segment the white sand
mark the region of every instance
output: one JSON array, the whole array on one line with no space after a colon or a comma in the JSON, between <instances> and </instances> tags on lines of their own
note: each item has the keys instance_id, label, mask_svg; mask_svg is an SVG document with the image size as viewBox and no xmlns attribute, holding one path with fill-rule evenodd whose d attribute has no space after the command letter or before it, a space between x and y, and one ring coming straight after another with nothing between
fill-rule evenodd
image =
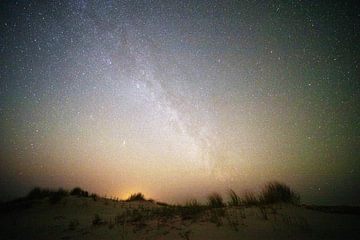
<instances>
[{"instance_id":1,"label":"white sand","mask_svg":"<svg viewBox=\"0 0 360 240\"><path fill-rule=\"evenodd\" d=\"M183 220L179 215L173 218L157 217L141 221L121 223L116 223L115 217L122 214L128 209L138 209L142 212L147 212L146 209L158 209L162 207L150 202L116 202L109 200L101 199L94 201L90 198L80 198L71 196L63 199L58 203L54 205L45 200L39 200L34 202L31 207L24 209L17 209L0 213L0 239L360 239L360 215L324 213L295 206L280 204L265 208L265 212L262 213L259 207L239 208L226 207L224 216L216 214L216 210L209 210L205 212L197 219ZM101 220L98 225L93 225L94 214L98 214Z\"/></svg>"}]
</instances>

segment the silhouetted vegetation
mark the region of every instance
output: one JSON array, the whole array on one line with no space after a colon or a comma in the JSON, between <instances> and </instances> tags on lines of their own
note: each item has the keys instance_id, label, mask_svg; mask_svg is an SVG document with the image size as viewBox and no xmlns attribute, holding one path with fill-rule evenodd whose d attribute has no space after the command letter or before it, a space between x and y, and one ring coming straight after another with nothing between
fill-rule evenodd
<instances>
[{"instance_id":1,"label":"silhouetted vegetation","mask_svg":"<svg viewBox=\"0 0 360 240\"><path fill-rule=\"evenodd\" d=\"M258 199L253 192L247 192L243 195L242 200L242 204L247 206L251 206L258 205L259 203Z\"/></svg>"},{"instance_id":2,"label":"silhouetted vegetation","mask_svg":"<svg viewBox=\"0 0 360 240\"><path fill-rule=\"evenodd\" d=\"M262 191L257 196L252 192L247 192L240 196L231 189L228 192L229 199L227 203L228 206L261 206L265 204L271 204L281 202L299 204L301 197L288 186L278 182L269 182L264 187ZM187 201L184 205L179 205L175 206L162 202L158 202L152 199L146 200L143 194L141 192L132 194L127 198L126 202L137 201L148 201L162 207L155 215L159 214L167 218L172 217L176 215L180 216L184 219L194 219L204 211L210 208L222 208L226 206L221 195L218 193L213 193L208 196L206 205L202 205L195 199ZM57 190L53 190L46 188L35 187L25 197L1 204L1 211L9 211L13 209L23 209L31 207L37 201L31 201L47 198L51 204L56 204L67 195L82 197L88 197L95 201L99 200L99 196L94 193L90 194L79 187L74 188L70 192L61 188ZM119 200L117 198L113 198L114 203ZM104 204L108 206L108 202L106 199Z\"/></svg>"},{"instance_id":3,"label":"silhouetted vegetation","mask_svg":"<svg viewBox=\"0 0 360 240\"><path fill-rule=\"evenodd\" d=\"M225 205L223 201L223 199L221 195L217 193L213 193L209 195L207 199L208 199L208 205L211 207L220 208L218 207L223 207Z\"/></svg>"},{"instance_id":4,"label":"silhouetted vegetation","mask_svg":"<svg viewBox=\"0 0 360 240\"><path fill-rule=\"evenodd\" d=\"M61 188L58 189L58 190L51 193L49 197L49 199L50 203L55 204L59 202L63 197L68 196L69 192Z\"/></svg>"},{"instance_id":5,"label":"silhouetted vegetation","mask_svg":"<svg viewBox=\"0 0 360 240\"><path fill-rule=\"evenodd\" d=\"M49 196L50 196L50 195L52 191L48 189L43 189L39 187L37 187L33 188L27 195L26 198L29 199L40 199L45 198Z\"/></svg>"},{"instance_id":6,"label":"silhouetted vegetation","mask_svg":"<svg viewBox=\"0 0 360 240\"><path fill-rule=\"evenodd\" d=\"M190 219L196 219L203 210L205 210L204 206L203 206L195 199L191 199L186 202L184 206L178 206L178 209L179 213L183 220Z\"/></svg>"},{"instance_id":7,"label":"silhouetted vegetation","mask_svg":"<svg viewBox=\"0 0 360 240\"><path fill-rule=\"evenodd\" d=\"M25 198L27 200L32 200L48 198L50 203L55 204L59 202L62 198L69 195L69 191L59 188L58 190L54 190L45 188L35 187L29 192ZM89 197L89 195L87 191L85 191L78 187L77 187L72 190L71 189L70 195L82 197ZM94 202L96 197L97 199L97 194L92 194L91 196L94 200Z\"/></svg>"},{"instance_id":8,"label":"silhouetted vegetation","mask_svg":"<svg viewBox=\"0 0 360 240\"><path fill-rule=\"evenodd\" d=\"M65 189L60 188L57 190L43 189L39 187L36 187L30 191L26 197L26 199L31 200L40 199L49 198L50 203L54 204L60 201L61 199L69 194L68 191L64 190Z\"/></svg>"},{"instance_id":9,"label":"silhouetted vegetation","mask_svg":"<svg viewBox=\"0 0 360 240\"><path fill-rule=\"evenodd\" d=\"M228 201L229 206L240 206L241 204L241 200L239 196L231 189L229 191L229 199L230 197L229 203Z\"/></svg>"},{"instance_id":10,"label":"silhouetted vegetation","mask_svg":"<svg viewBox=\"0 0 360 240\"><path fill-rule=\"evenodd\" d=\"M72 189L70 193L70 195L81 197L89 197L89 193L88 192L83 190L79 187L76 187Z\"/></svg>"},{"instance_id":11,"label":"silhouetted vegetation","mask_svg":"<svg viewBox=\"0 0 360 240\"><path fill-rule=\"evenodd\" d=\"M300 203L300 196L296 193L288 186L284 184L277 182L271 182L265 185L265 187L261 193L259 198L260 202L266 204L270 204L280 202L291 203L296 204Z\"/></svg>"},{"instance_id":12,"label":"silhouetted vegetation","mask_svg":"<svg viewBox=\"0 0 360 240\"><path fill-rule=\"evenodd\" d=\"M145 198L143 194L141 193L133 193L135 194L131 194L126 201L130 202L133 201L145 201Z\"/></svg>"}]
</instances>

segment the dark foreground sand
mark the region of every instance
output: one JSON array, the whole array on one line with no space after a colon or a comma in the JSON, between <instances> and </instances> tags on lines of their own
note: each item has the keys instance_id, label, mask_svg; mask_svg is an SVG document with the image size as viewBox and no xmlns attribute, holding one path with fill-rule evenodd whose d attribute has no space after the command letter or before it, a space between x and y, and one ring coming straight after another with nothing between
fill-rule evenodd
<instances>
[{"instance_id":1,"label":"dark foreground sand","mask_svg":"<svg viewBox=\"0 0 360 240\"><path fill-rule=\"evenodd\" d=\"M329 213L303 207L283 204L258 207L227 207L220 209L206 209L197 214L182 214L171 209L149 201L131 202L125 202L102 199L95 201L93 199L70 196L53 205L47 199L22 202L7 206L3 206L0 215L0 239L360 239L360 215L356 214Z\"/></svg>"}]
</instances>

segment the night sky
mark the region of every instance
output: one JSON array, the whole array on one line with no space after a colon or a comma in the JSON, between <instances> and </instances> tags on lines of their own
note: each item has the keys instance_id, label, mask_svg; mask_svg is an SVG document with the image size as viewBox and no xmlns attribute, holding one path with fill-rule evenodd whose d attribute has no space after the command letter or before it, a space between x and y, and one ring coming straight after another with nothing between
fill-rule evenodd
<instances>
[{"instance_id":1,"label":"night sky","mask_svg":"<svg viewBox=\"0 0 360 240\"><path fill-rule=\"evenodd\" d=\"M129 193L141 191L147 196L164 201L175 202L194 197L200 199L215 190L225 194L229 187L240 193L249 190L257 191L266 181L277 180L287 183L300 193L304 202L323 204L360 204L360 8L354 3L346 1L88 1L0 1L0 14L0 200L6 200L23 195L33 187L70 188L78 186L103 195L125 198Z\"/></svg>"}]
</instances>

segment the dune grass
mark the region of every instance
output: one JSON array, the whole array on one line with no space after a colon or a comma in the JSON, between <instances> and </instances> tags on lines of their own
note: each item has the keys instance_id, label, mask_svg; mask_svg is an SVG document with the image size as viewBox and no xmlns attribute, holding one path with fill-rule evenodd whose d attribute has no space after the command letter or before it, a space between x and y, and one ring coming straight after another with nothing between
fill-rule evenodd
<instances>
[{"instance_id":1,"label":"dune grass","mask_svg":"<svg viewBox=\"0 0 360 240\"><path fill-rule=\"evenodd\" d=\"M68 191L61 188L60 188L57 190L48 189L44 188L36 187L29 192L25 198L25 199L30 200L40 199L49 198L49 202L53 204L55 204L59 202L62 198L69 195L69 193Z\"/></svg>"},{"instance_id":2,"label":"dune grass","mask_svg":"<svg viewBox=\"0 0 360 240\"><path fill-rule=\"evenodd\" d=\"M127 202L136 201L144 201L146 200L144 194L143 194L139 192L140 193L134 193L129 196L126 200Z\"/></svg>"},{"instance_id":3,"label":"dune grass","mask_svg":"<svg viewBox=\"0 0 360 240\"><path fill-rule=\"evenodd\" d=\"M85 197L91 197L95 202L98 198L98 195L94 194L89 194L88 191L82 190L81 188L77 187L76 187L70 191L66 190L62 188L57 189L57 190L45 188L35 187L27 194L25 198L22 199L26 200L30 200L43 199L48 198L48 199L51 204L55 204L59 202L63 198L70 195L72 196Z\"/></svg>"},{"instance_id":4,"label":"dune grass","mask_svg":"<svg viewBox=\"0 0 360 240\"><path fill-rule=\"evenodd\" d=\"M206 206L209 208L221 208L226 206L255 206L278 203L281 202L295 204L300 204L300 195L297 193L286 184L275 181L271 181L266 184L265 185L260 193L256 194L253 192L246 192L240 196L233 190L229 188L228 195L228 201L225 205L223 198L220 194L215 192L207 196L207 202ZM100 198L95 193L90 194L86 191L78 187L73 188L70 192L61 188L55 190L46 188L34 187L23 200L31 200L48 198L50 203L54 204L60 201L64 197L68 195L82 197L89 197L96 201ZM180 212L184 212L184 215L192 215L196 214L204 209L205 205L201 205L196 199L191 199L181 206ZM125 201L129 202L134 201L147 201L143 193L139 192L130 195ZM152 200L149 201L163 207L171 207L171 205L163 202L159 202Z\"/></svg>"},{"instance_id":5,"label":"dune grass","mask_svg":"<svg viewBox=\"0 0 360 240\"><path fill-rule=\"evenodd\" d=\"M228 195L229 193L229 198L228 205L231 206L240 206L241 204L241 200L239 196L231 189L230 188Z\"/></svg>"},{"instance_id":6,"label":"dune grass","mask_svg":"<svg viewBox=\"0 0 360 240\"><path fill-rule=\"evenodd\" d=\"M229 199L228 206L239 206L241 205L246 206L255 206L267 204L272 204L281 202L285 203L300 204L300 195L298 194L287 185L276 181L272 181L265 184L263 190L258 194L254 194L256 193L250 191L246 192L240 197L231 189L229 191Z\"/></svg>"},{"instance_id":7,"label":"dune grass","mask_svg":"<svg viewBox=\"0 0 360 240\"><path fill-rule=\"evenodd\" d=\"M185 205L181 206L181 205L176 207L180 215L183 220L188 219L192 219L196 220L199 215L205 210L204 206L199 203L196 199L191 199L186 201Z\"/></svg>"},{"instance_id":8,"label":"dune grass","mask_svg":"<svg viewBox=\"0 0 360 240\"><path fill-rule=\"evenodd\" d=\"M256 195L252 192L247 192L243 195L242 200L242 204L246 206L255 206L259 204L259 201Z\"/></svg>"},{"instance_id":9,"label":"dune grass","mask_svg":"<svg viewBox=\"0 0 360 240\"><path fill-rule=\"evenodd\" d=\"M298 194L285 184L274 181L275 182L270 182L266 184L259 197L259 201L264 204L271 204L281 202L287 203L298 204L300 203L300 195Z\"/></svg>"},{"instance_id":10,"label":"dune grass","mask_svg":"<svg viewBox=\"0 0 360 240\"><path fill-rule=\"evenodd\" d=\"M214 208L220 208L225 206L222 196L218 193L215 192L207 196L208 203L208 206Z\"/></svg>"}]
</instances>

